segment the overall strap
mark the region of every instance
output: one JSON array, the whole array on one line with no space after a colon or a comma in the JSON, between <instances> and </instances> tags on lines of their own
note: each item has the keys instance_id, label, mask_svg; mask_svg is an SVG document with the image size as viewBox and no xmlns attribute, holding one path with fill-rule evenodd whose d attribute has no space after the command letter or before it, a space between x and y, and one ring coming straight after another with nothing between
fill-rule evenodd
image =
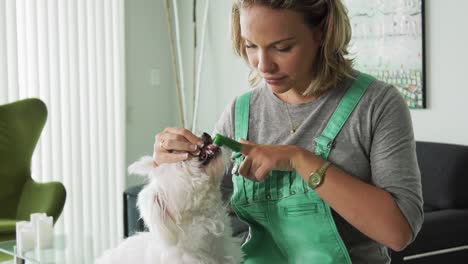
<instances>
[{"instance_id":1,"label":"overall strap","mask_svg":"<svg viewBox=\"0 0 468 264\"><path fill-rule=\"evenodd\" d=\"M238 141L242 138L247 140L249 125L248 121L249 119L250 101L250 97L252 93L251 91L248 92L243 94L237 98L235 106L235 139Z\"/></svg>"},{"instance_id":2,"label":"overall strap","mask_svg":"<svg viewBox=\"0 0 468 264\"><path fill-rule=\"evenodd\" d=\"M325 159L327 159L333 146L334 141L344 125L370 84L376 79L368 74L360 73L354 81L352 85L345 94L327 124L321 135L315 139L315 154Z\"/></svg>"},{"instance_id":3,"label":"overall strap","mask_svg":"<svg viewBox=\"0 0 468 264\"><path fill-rule=\"evenodd\" d=\"M242 138L247 140L248 135L249 123L250 102L250 98L252 91L245 93L238 97L235 104L235 117L234 115L235 123L234 132L235 138L238 142ZM233 195L230 202L237 203L249 203L249 198L248 194L251 193L252 185L247 183L245 177L233 177ZM237 171L243 161L243 157L241 153L237 152L232 152L231 158L234 160L234 166L233 171Z\"/></svg>"}]
</instances>

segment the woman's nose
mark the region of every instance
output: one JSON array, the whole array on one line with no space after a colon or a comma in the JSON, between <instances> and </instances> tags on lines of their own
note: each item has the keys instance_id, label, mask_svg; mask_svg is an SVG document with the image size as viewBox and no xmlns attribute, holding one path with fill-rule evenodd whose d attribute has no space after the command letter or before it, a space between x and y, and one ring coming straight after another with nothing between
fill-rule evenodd
<instances>
[{"instance_id":1,"label":"woman's nose","mask_svg":"<svg viewBox=\"0 0 468 264\"><path fill-rule=\"evenodd\" d=\"M266 73L271 73L275 71L276 66L273 60L265 53L260 53L258 57L258 63L257 68L259 72Z\"/></svg>"}]
</instances>

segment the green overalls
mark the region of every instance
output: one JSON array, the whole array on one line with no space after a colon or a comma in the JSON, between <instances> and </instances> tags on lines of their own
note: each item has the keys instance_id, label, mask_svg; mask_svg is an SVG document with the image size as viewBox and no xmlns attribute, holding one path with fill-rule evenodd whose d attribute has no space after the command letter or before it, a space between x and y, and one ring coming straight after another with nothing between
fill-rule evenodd
<instances>
[{"instance_id":1,"label":"green overalls","mask_svg":"<svg viewBox=\"0 0 468 264\"><path fill-rule=\"evenodd\" d=\"M251 181L234 172L232 177L234 189L231 201L232 206L239 218L249 224L249 234L242 248L246 255L244 263L266 264L277 263L314 263L321 264L334 263L338 264L351 263L350 257L335 225L330 208L308 185L297 172L271 171L266 179L260 182ZM339 132L371 82L375 79L371 76L360 73L350 89L346 93L320 136L315 139L315 154L326 160L333 146L333 141ZM250 91L237 99L235 110L235 137L238 141L241 138L248 139L249 106ZM234 167L238 169L244 157L239 153L233 153Z\"/></svg>"}]
</instances>

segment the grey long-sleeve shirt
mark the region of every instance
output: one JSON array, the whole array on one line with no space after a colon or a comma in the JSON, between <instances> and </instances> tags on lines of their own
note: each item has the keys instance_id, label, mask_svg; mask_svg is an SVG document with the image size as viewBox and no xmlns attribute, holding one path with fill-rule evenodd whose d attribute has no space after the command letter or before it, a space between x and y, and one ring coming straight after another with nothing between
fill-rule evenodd
<instances>
[{"instance_id":1,"label":"grey long-sleeve shirt","mask_svg":"<svg viewBox=\"0 0 468 264\"><path fill-rule=\"evenodd\" d=\"M390 193L408 221L413 232L413 239L419 231L423 220L422 198L419 167L417 163L412 123L408 107L396 88L376 80L370 86L351 115L336 139L334 147L329 156L329 160L348 173L361 180L381 188ZM291 144L300 146L312 152L314 148L314 138L320 135L345 92L352 85L352 79L344 79L338 85L314 101L302 104L289 104L288 108L293 124L301 124L295 134L290 134L291 127L285 103L276 97L268 87L262 86L254 89L251 97L248 140L261 144ZM347 247L353 263L391 263L386 247L373 241L348 223L334 211L333 213L337 228ZM215 127L216 132L234 138L235 99L232 104L226 108ZM229 197L232 192L231 174L227 172L222 187L225 197Z\"/></svg>"}]
</instances>

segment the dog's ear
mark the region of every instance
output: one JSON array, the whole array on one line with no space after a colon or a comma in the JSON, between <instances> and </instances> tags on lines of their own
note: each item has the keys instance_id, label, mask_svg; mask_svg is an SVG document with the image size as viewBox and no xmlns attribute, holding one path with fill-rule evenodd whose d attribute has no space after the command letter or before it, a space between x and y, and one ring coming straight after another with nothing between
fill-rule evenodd
<instances>
[{"instance_id":1,"label":"dog's ear","mask_svg":"<svg viewBox=\"0 0 468 264\"><path fill-rule=\"evenodd\" d=\"M135 162L128 167L128 172L131 174L141 175L146 176L150 173L153 168L153 160L151 156L143 156L139 161Z\"/></svg>"}]
</instances>

